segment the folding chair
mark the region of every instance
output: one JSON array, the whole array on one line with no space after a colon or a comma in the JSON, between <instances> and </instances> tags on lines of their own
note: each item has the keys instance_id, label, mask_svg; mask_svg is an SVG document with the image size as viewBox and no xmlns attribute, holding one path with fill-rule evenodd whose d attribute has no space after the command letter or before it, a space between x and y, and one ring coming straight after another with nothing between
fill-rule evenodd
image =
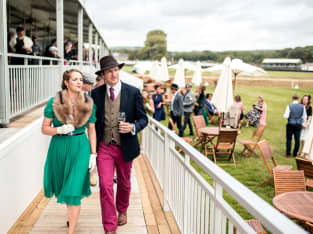
<instances>
[{"instance_id":1,"label":"folding chair","mask_svg":"<svg viewBox=\"0 0 313 234\"><path fill-rule=\"evenodd\" d=\"M266 125L262 125L260 123L253 133L250 139L248 140L240 140L239 143L241 143L243 146L244 147L241 153L242 154L244 154L247 158L251 156L252 155L256 156L257 158L259 157L255 151L257 144L261 139L264 131L266 127Z\"/></svg>"},{"instance_id":2,"label":"folding chair","mask_svg":"<svg viewBox=\"0 0 313 234\"><path fill-rule=\"evenodd\" d=\"M274 157L271 149L270 146L266 140L263 140L257 143L257 145L258 147L265 164L268 171L271 176L268 180L264 181L263 185L270 183L273 179L273 170L288 170L292 169L292 166L290 165L277 165L277 163ZM270 166L269 161L273 161L272 162L274 166L272 167Z\"/></svg>"},{"instance_id":3,"label":"folding chair","mask_svg":"<svg viewBox=\"0 0 313 234\"><path fill-rule=\"evenodd\" d=\"M306 191L305 179L304 175L304 171L296 171L276 170L274 168L273 172L274 182L275 192L275 196L276 196L282 193L296 191Z\"/></svg>"},{"instance_id":4,"label":"folding chair","mask_svg":"<svg viewBox=\"0 0 313 234\"><path fill-rule=\"evenodd\" d=\"M235 129L220 129L216 144L212 143L208 148L212 150L207 153L212 155L215 164L217 160L225 160L225 158L216 157L219 155L226 155L230 156L226 159L228 160L232 159L235 167L236 167L236 163L234 155L234 150L236 142L236 138L239 132Z\"/></svg>"},{"instance_id":5,"label":"folding chair","mask_svg":"<svg viewBox=\"0 0 313 234\"><path fill-rule=\"evenodd\" d=\"M297 156L296 161L298 171L299 170L303 170L304 172L304 174L307 180L306 181L306 186L309 187L313 188L313 169L312 160L310 160L299 158Z\"/></svg>"}]
</instances>

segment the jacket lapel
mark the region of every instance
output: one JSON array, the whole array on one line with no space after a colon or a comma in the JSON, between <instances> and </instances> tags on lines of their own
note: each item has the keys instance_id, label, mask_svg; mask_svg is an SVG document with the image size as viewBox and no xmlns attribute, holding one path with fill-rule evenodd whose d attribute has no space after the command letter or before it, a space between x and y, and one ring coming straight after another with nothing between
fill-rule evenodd
<instances>
[{"instance_id":1,"label":"jacket lapel","mask_svg":"<svg viewBox=\"0 0 313 234\"><path fill-rule=\"evenodd\" d=\"M99 108L101 119L102 120L104 120L105 104L106 87L105 83L102 87L102 89L100 93L99 104ZM101 108L102 107L104 108Z\"/></svg>"},{"instance_id":2,"label":"jacket lapel","mask_svg":"<svg viewBox=\"0 0 313 234\"><path fill-rule=\"evenodd\" d=\"M125 100L127 100L128 90L127 86L122 82L121 83L121 94L120 99L121 97L120 102L120 112L126 112L127 101Z\"/></svg>"}]
</instances>

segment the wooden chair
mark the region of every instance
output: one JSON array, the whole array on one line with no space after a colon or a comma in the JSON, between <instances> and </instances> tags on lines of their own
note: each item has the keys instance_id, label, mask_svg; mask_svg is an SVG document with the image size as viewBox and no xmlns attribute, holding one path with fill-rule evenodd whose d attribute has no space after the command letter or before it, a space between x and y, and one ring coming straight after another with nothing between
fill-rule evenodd
<instances>
[{"instance_id":1,"label":"wooden chair","mask_svg":"<svg viewBox=\"0 0 313 234\"><path fill-rule=\"evenodd\" d=\"M248 140L240 140L239 143L241 143L243 146L244 147L241 153L242 154L244 154L247 158L251 156L251 155L255 155L257 158L259 157L255 151L257 144L260 141L264 131L266 127L266 125L262 125L260 123L253 133L250 139Z\"/></svg>"},{"instance_id":2,"label":"wooden chair","mask_svg":"<svg viewBox=\"0 0 313 234\"><path fill-rule=\"evenodd\" d=\"M313 188L313 168L312 161L307 159L299 158L297 156L296 161L298 171L299 170L303 170L304 172L304 174L307 180L306 181L306 186L309 187Z\"/></svg>"},{"instance_id":3,"label":"wooden chair","mask_svg":"<svg viewBox=\"0 0 313 234\"><path fill-rule=\"evenodd\" d=\"M304 171L296 171L276 170L274 168L273 173L274 178L275 196L276 196L282 193L296 191L306 191L305 179L304 175Z\"/></svg>"},{"instance_id":4,"label":"wooden chair","mask_svg":"<svg viewBox=\"0 0 313 234\"><path fill-rule=\"evenodd\" d=\"M236 142L236 138L239 132L235 129L220 129L216 144L212 143L208 148L212 150L207 153L212 155L215 164L217 160L225 160L225 158L218 158L215 156L220 155L228 155L230 156L226 159L228 160L232 159L235 167L236 167L236 163L234 155L234 150Z\"/></svg>"},{"instance_id":5,"label":"wooden chair","mask_svg":"<svg viewBox=\"0 0 313 234\"><path fill-rule=\"evenodd\" d=\"M274 157L271 149L270 146L266 140L263 140L259 142L258 141L257 145L265 164L269 173L270 173L271 177L271 178L265 181L262 185L264 185L270 183L273 179L273 170L288 170L292 169L292 166L290 165L277 165L277 163ZM274 166L272 167L270 166L269 161L273 161L272 162Z\"/></svg>"},{"instance_id":6,"label":"wooden chair","mask_svg":"<svg viewBox=\"0 0 313 234\"><path fill-rule=\"evenodd\" d=\"M194 124L197 140L199 140L200 142L201 137L201 133L199 131L200 128L202 128L206 127L205 121L203 116L201 115L197 115L199 116L192 116L192 119Z\"/></svg>"},{"instance_id":7,"label":"wooden chair","mask_svg":"<svg viewBox=\"0 0 313 234\"><path fill-rule=\"evenodd\" d=\"M267 233L264 229L261 223L256 219L249 219L251 220L246 220L246 221L257 234L267 234ZM237 234L236 227L232 228L234 229L233 232L235 234Z\"/></svg>"}]
</instances>

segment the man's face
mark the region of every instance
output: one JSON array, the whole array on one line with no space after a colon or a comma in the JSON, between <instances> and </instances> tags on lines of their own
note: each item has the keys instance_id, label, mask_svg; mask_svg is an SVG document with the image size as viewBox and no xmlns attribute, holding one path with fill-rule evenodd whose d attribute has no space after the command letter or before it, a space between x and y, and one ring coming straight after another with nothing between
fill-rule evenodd
<instances>
[{"instance_id":1,"label":"man's face","mask_svg":"<svg viewBox=\"0 0 313 234\"><path fill-rule=\"evenodd\" d=\"M192 89L192 87L188 86L187 88L186 86L186 91L191 91Z\"/></svg>"},{"instance_id":2,"label":"man's face","mask_svg":"<svg viewBox=\"0 0 313 234\"><path fill-rule=\"evenodd\" d=\"M18 37L23 37L24 35L24 30L23 30L19 32L18 33Z\"/></svg>"},{"instance_id":3,"label":"man's face","mask_svg":"<svg viewBox=\"0 0 313 234\"><path fill-rule=\"evenodd\" d=\"M172 94L175 94L177 90L174 88L171 89Z\"/></svg>"},{"instance_id":4,"label":"man's face","mask_svg":"<svg viewBox=\"0 0 313 234\"><path fill-rule=\"evenodd\" d=\"M82 89L83 91L87 91L87 92L92 90L93 85L91 84L84 83Z\"/></svg>"},{"instance_id":5,"label":"man's face","mask_svg":"<svg viewBox=\"0 0 313 234\"><path fill-rule=\"evenodd\" d=\"M104 71L104 76L106 84L110 85L108 86L113 86L119 82L119 67L117 66L112 68L111 68Z\"/></svg>"}]
</instances>

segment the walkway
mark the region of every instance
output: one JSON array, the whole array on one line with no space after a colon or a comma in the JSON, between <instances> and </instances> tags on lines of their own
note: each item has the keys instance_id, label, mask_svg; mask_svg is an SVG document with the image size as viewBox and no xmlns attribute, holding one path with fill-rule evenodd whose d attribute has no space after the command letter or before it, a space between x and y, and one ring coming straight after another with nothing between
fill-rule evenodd
<instances>
[{"instance_id":1,"label":"walkway","mask_svg":"<svg viewBox=\"0 0 313 234\"><path fill-rule=\"evenodd\" d=\"M160 200L163 195L149 162L143 154L134 161L132 172L132 188L130 204L128 212L128 224L124 226L119 227L117 233L139 233L143 234L147 233L156 234L180 233L171 212L164 212ZM43 191L41 191L11 228L8 233L26 233L36 234L53 233L67 233L67 225L66 227L67 213L66 206L56 203L56 198L48 199L43 196ZM82 206L81 213L76 231L78 234L99 233L104 233L101 220L101 215L98 186L92 188L92 195L82 201ZM8 138L24 127L31 123L42 116L44 105L34 109L20 117L16 118L9 124L8 128L0 128L0 142Z\"/></svg>"}]
</instances>

